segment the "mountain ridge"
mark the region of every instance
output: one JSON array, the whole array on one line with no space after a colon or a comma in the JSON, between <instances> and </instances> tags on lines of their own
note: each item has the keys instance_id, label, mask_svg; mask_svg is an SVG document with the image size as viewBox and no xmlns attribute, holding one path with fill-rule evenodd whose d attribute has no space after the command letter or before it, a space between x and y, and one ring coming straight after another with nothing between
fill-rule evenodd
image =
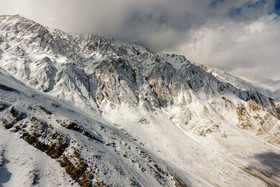
<instances>
[{"instance_id":1,"label":"mountain ridge","mask_svg":"<svg viewBox=\"0 0 280 187\"><path fill-rule=\"evenodd\" d=\"M79 147L73 148L66 144L62 148L66 153L49 152L33 135L42 124L53 130L46 132L46 141L57 141L49 139L53 131L68 132L67 128L74 130L74 137L100 139L91 133L101 133L103 142L115 133L116 143L105 143L117 150L114 154L119 161L127 157L133 162L118 168L126 172L115 175L111 181L105 171L115 172L111 167L118 164L110 159L101 159L98 176L92 171L93 165L87 168L89 178L85 178L89 185L104 184L134 185L144 186L148 184L168 186L180 185L227 186L243 186L254 185L259 186L279 184L279 169L276 165L271 176L270 166L279 162L280 115L279 96L271 91L254 85L250 82L222 71L191 63L182 55L155 53L139 45L106 39L92 34L69 34L59 30L51 29L19 16L0 16L0 67L26 87L29 97L13 96L11 100L16 100L20 106L5 102L6 91L0 88L3 103L10 107L3 107L2 123L8 131L26 132L23 139L51 157L57 157L61 165L75 168L70 156L74 154L72 149L77 150L76 159L80 157L87 161L82 165L89 165L89 161L84 157L90 157ZM26 107L25 100L30 100L29 105L39 112L40 119L33 118L30 111L26 113L28 119L13 118L12 108L17 109ZM153 166L149 166L143 159L152 157L123 147L122 142L136 142L154 157ZM54 115L58 112L70 119L69 110L56 109L56 103L67 103L80 112L72 114L78 119L72 119L70 124ZM104 121L106 128L113 128L112 134L103 133L95 127L85 124L98 119ZM136 157L140 165L147 165L144 171L128 172ZM261 155L266 158L274 154L276 159L265 165L256 155ZM5 73L1 73L1 84L8 88L13 81L6 78ZM81 185L84 177L80 175L75 175L66 169L71 178ZM91 144L78 138L74 140L84 146L99 147L99 143ZM31 90L37 90L40 99L32 103L33 94ZM127 180L123 183L116 178L136 176L135 180ZM54 96L53 105L47 104L45 96ZM33 125L26 129L21 123L22 119ZM89 115L87 120L78 117L84 112ZM128 135L132 139L123 138L119 131ZM111 151L105 147L104 155L108 155ZM5 121L13 120L5 126ZM34 134L42 138L42 134ZM104 164L107 160L111 165ZM54 127L50 127L49 120ZM54 144L48 144L51 148ZM137 174L143 177L137 178Z\"/></svg>"}]
</instances>

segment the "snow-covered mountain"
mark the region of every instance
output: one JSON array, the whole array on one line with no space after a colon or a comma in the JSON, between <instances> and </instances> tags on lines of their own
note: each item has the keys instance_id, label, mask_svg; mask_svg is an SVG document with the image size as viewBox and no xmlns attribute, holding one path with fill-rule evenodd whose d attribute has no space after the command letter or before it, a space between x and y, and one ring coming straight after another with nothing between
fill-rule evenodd
<instances>
[{"instance_id":1,"label":"snow-covered mountain","mask_svg":"<svg viewBox=\"0 0 280 187\"><path fill-rule=\"evenodd\" d=\"M0 122L0 186L67 186L71 185L92 186L263 186L280 186L280 121L279 88L269 89L271 85L258 84L219 70L191 63L182 55L156 53L136 44L107 39L93 34L74 34L48 28L20 16L0 16Z\"/></svg>"}]
</instances>

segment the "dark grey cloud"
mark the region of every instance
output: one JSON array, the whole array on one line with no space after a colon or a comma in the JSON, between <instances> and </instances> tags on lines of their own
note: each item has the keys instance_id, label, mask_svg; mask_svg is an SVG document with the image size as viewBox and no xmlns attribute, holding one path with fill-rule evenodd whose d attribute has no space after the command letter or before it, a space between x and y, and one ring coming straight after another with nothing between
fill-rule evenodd
<instances>
[{"instance_id":1,"label":"dark grey cloud","mask_svg":"<svg viewBox=\"0 0 280 187\"><path fill-rule=\"evenodd\" d=\"M276 30L280 28L278 19L274 13L275 0L206 0L202 1L194 0L143 0L139 1L125 0L45 0L0 0L0 14L19 14L51 27L58 28L70 32L93 32L106 37L121 39L125 41L136 42L157 51L177 52L183 54L188 58L196 62L219 68L252 78L259 74L261 70L263 73L263 77L268 78L280 79L276 71L280 71L279 60L279 41L280 35Z\"/></svg>"}]
</instances>

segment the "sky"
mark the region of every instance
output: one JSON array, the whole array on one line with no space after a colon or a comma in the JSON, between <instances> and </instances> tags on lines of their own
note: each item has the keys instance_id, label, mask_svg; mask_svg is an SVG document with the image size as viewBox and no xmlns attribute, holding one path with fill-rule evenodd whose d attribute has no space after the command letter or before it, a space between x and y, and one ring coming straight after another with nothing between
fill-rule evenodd
<instances>
[{"instance_id":1,"label":"sky","mask_svg":"<svg viewBox=\"0 0 280 187\"><path fill-rule=\"evenodd\" d=\"M23 0L0 0L0 14L18 14L50 27L60 29L68 32L95 33L108 38L115 38L130 42L136 42L157 52L164 52L181 54L193 62L206 65L210 67L217 68L251 79L267 79L280 80L280 0Z\"/></svg>"}]
</instances>

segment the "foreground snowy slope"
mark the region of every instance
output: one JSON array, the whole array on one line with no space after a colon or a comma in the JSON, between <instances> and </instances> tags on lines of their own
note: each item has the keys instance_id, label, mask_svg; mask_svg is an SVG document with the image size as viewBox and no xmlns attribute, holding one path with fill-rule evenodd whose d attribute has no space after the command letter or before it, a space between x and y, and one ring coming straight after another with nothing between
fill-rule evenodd
<instances>
[{"instance_id":1,"label":"foreground snowy slope","mask_svg":"<svg viewBox=\"0 0 280 187\"><path fill-rule=\"evenodd\" d=\"M5 71L1 70L0 72L1 124L1 140L0 144L1 150L1 184L5 186L28 186L33 185L46 186L68 186L76 181L75 185L88 186L94 182L97 186L112 185L126 186L131 185L156 186L173 186L182 182L172 173L167 164L155 157L127 133L108 125L108 122L104 121L94 114L89 115L85 114L68 104L46 96L26 87L9 76ZM5 86L8 82L9 86Z\"/></svg>"},{"instance_id":2,"label":"foreground snowy slope","mask_svg":"<svg viewBox=\"0 0 280 187\"><path fill-rule=\"evenodd\" d=\"M280 125L279 90L271 90L225 72L194 64L189 61L183 56L172 54L158 54L135 44L113 41L94 35L69 34L61 31L47 28L39 24L19 16L0 16L0 42L1 92L2 111L1 144L3 163L0 171L5 175L0 184L11 187L15 183L28 186L33 183L37 185L91 185L154 186L183 186L280 186ZM20 147L15 150L30 149L30 155L18 157L13 148L14 143ZM29 169L20 171L18 163L28 163ZM48 160L46 165L41 164L40 159ZM50 178L54 172L60 177ZM31 156L35 161L25 161ZM22 182L17 179L17 175L23 178ZM12 140L7 141L3 136ZM49 179L53 184L48 183Z\"/></svg>"}]
</instances>

